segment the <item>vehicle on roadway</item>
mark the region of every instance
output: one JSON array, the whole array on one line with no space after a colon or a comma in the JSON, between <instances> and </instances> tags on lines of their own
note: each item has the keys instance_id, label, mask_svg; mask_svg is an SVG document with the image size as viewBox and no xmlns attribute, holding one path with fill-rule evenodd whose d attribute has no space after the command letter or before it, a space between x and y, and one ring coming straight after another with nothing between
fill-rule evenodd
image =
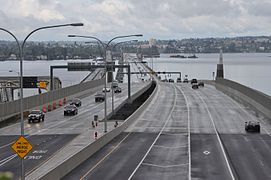
<instances>
[{"instance_id":1,"label":"vehicle on roadway","mask_svg":"<svg viewBox=\"0 0 271 180\"><path fill-rule=\"evenodd\" d=\"M197 84L198 83L197 79L192 79L191 82L191 84Z\"/></svg>"},{"instance_id":2,"label":"vehicle on roadway","mask_svg":"<svg viewBox=\"0 0 271 180\"><path fill-rule=\"evenodd\" d=\"M112 88L117 88L118 87L118 83L115 79L112 83Z\"/></svg>"},{"instance_id":3,"label":"vehicle on roadway","mask_svg":"<svg viewBox=\"0 0 271 180\"><path fill-rule=\"evenodd\" d=\"M37 121L39 122L44 121L45 116L43 112L39 110L32 110L28 116L28 123L29 123Z\"/></svg>"},{"instance_id":4,"label":"vehicle on roadway","mask_svg":"<svg viewBox=\"0 0 271 180\"><path fill-rule=\"evenodd\" d=\"M114 92L117 93L121 93L122 91L123 90L119 87L115 87L117 88L114 88Z\"/></svg>"},{"instance_id":5,"label":"vehicle on roadway","mask_svg":"<svg viewBox=\"0 0 271 180\"><path fill-rule=\"evenodd\" d=\"M104 91L109 92L110 92L110 88L108 87L105 88L104 89L103 87L102 92L106 92Z\"/></svg>"},{"instance_id":6,"label":"vehicle on roadway","mask_svg":"<svg viewBox=\"0 0 271 180\"><path fill-rule=\"evenodd\" d=\"M198 85L199 84L196 83L192 84L192 89L198 89Z\"/></svg>"},{"instance_id":7,"label":"vehicle on roadway","mask_svg":"<svg viewBox=\"0 0 271 180\"><path fill-rule=\"evenodd\" d=\"M204 82L200 82L199 81L198 86L204 87Z\"/></svg>"},{"instance_id":8,"label":"vehicle on roadway","mask_svg":"<svg viewBox=\"0 0 271 180\"><path fill-rule=\"evenodd\" d=\"M95 102L103 102L105 100L105 96L104 93L98 92L95 94Z\"/></svg>"},{"instance_id":9,"label":"vehicle on roadway","mask_svg":"<svg viewBox=\"0 0 271 180\"><path fill-rule=\"evenodd\" d=\"M74 105L68 105L64 107L64 116L69 115L74 115L78 114L78 110L76 106Z\"/></svg>"},{"instance_id":10,"label":"vehicle on roadway","mask_svg":"<svg viewBox=\"0 0 271 180\"><path fill-rule=\"evenodd\" d=\"M80 107L82 104L81 100L78 98L74 98L68 103L71 105L75 105L76 107Z\"/></svg>"},{"instance_id":11,"label":"vehicle on roadway","mask_svg":"<svg viewBox=\"0 0 271 180\"><path fill-rule=\"evenodd\" d=\"M169 81L167 82L174 83L174 79L169 79Z\"/></svg>"},{"instance_id":12,"label":"vehicle on roadway","mask_svg":"<svg viewBox=\"0 0 271 180\"><path fill-rule=\"evenodd\" d=\"M184 78L183 83L188 83L188 81L189 83L188 78Z\"/></svg>"},{"instance_id":13,"label":"vehicle on roadway","mask_svg":"<svg viewBox=\"0 0 271 180\"><path fill-rule=\"evenodd\" d=\"M179 83L181 83L182 82L180 77L178 78L177 78L176 82Z\"/></svg>"},{"instance_id":14,"label":"vehicle on roadway","mask_svg":"<svg viewBox=\"0 0 271 180\"><path fill-rule=\"evenodd\" d=\"M245 122L245 130L248 132L260 132L260 123L255 121L247 121L249 122Z\"/></svg>"}]
</instances>

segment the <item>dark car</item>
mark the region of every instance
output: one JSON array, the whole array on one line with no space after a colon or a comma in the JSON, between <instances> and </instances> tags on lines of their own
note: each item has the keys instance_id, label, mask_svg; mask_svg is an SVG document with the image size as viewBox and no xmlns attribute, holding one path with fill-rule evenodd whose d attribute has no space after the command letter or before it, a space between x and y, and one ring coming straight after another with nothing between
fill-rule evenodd
<instances>
[{"instance_id":1,"label":"dark car","mask_svg":"<svg viewBox=\"0 0 271 180\"><path fill-rule=\"evenodd\" d=\"M78 114L78 110L76 106L74 105L68 105L64 107L64 116L67 115L74 115Z\"/></svg>"},{"instance_id":2,"label":"dark car","mask_svg":"<svg viewBox=\"0 0 271 180\"><path fill-rule=\"evenodd\" d=\"M105 100L105 96L104 93L99 93L99 92L95 94L95 102L103 102Z\"/></svg>"},{"instance_id":3,"label":"dark car","mask_svg":"<svg viewBox=\"0 0 271 180\"><path fill-rule=\"evenodd\" d=\"M203 82L199 82L198 85L199 86L204 87L204 83Z\"/></svg>"},{"instance_id":4,"label":"dark car","mask_svg":"<svg viewBox=\"0 0 271 180\"><path fill-rule=\"evenodd\" d=\"M192 84L198 83L197 79L192 79L191 81L191 85Z\"/></svg>"},{"instance_id":5,"label":"dark car","mask_svg":"<svg viewBox=\"0 0 271 180\"><path fill-rule=\"evenodd\" d=\"M198 84L192 84L192 89L198 89Z\"/></svg>"},{"instance_id":6,"label":"dark car","mask_svg":"<svg viewBox=\"0 0 271 180\"><path fill-rule=\"evenodd\" d=\"M174 83L174 80L173 79L169 79L168 83L169 82Z\"/></svg>"},{"instance_id":7,"label":"dark car","mask_svg":"<svg viewBox=\"0 0 271 180\"><path fill-rule=\"evenodd\" d=\"M33 121L38 121L39 122L44 121L45 116L43 112L39 110L32 110L28 116L28 123L35 122Z\"/></svg>"},{"instance_id":8,"label":"dark car","mask_svg":"<svg viewBox=\"0 0 271 180\"><path fill-rule=\"evenodd\" d=\"M189 83L188 78L184 78L183 83L188 83L188 81Z\"/></svg>"},{"instance_id":9,"label":"dark car","mask_svg":"<svg viewBox=\"0 0 271 180\"><path fill-rule=\"evenodd\" d=\"M77 98L73 98L69 103L71 105L75 105L76 107L80 107L82 104L81 100Z\"/></svg>"},{"instance_id":10,"label":"dark car","mask_svg":"<svg viewBox=\"0 0 271 180\"><path fill-rule=\"evenodd\" d=\"M114 92L117 93L121 93L122 91L123 90L119 87L115 87L117 88L114 88Z\"/></svg>"},{"instance_id":11,"label":"dark car","mask_svg":"<svg viewBox=\"0 0 271 180\"><path fill-rule=\"evenodd\" d=\"M112 88L117 88L118 87L118 83L115 79L112 83Z\"/></svg>"},{"instance_id":12,"label":"dark car","mask_svg":"<svg viewBox=\"0 0 271 180\"><path fill-rule=\"evenodd\" d=\"M178 78L177 78L176 82L179 83L181 83L182 82L180 77Z\"/></svg>"},{"instance_id":13,"label":"dark car","mask_svg":"<svg viewBox=\"0 0 271 180\"><path fill-rule=\"evenodd\" d=\"M255 121L248 121L250 122L245 122L245 130L248 132L260 132L260 123Z\"/></svg>"}]
</instances>

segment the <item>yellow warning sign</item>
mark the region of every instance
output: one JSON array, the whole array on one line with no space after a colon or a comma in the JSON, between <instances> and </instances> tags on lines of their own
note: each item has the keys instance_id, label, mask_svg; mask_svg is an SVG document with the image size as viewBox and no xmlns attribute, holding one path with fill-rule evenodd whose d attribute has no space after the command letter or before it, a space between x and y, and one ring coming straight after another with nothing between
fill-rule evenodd
<instances>
[{"instance_id":1,"label":"yellow warning sign","mask_svg":"<svg viewBox=\"0 0 271 180\"><path fill-rule=\"evenodd\" d=\"M46 81L40 81L39 83L39 87L42 88L46 88Z\"/></svg>"},{"instance_id":2,"label":"yellow warning sign","mask_svg":"<svg viewBox=\"0 0 271 180\"><path fill-rule=\"evenodd\" d=\"M18 155L19 156L22 158L23 158L31 151L33 147L32 146L28 141L27 139L22 136L12 145L12 148Z\"/></svg>"}]
</instances>

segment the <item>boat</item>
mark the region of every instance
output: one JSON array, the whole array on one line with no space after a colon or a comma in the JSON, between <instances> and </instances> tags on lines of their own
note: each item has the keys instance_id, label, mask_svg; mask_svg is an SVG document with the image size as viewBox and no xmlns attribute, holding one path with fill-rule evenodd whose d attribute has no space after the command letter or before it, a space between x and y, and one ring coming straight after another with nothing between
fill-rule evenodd
<instances>
[{"instance_id":1,"label":"boat","mask_svg":"<svg viewBox=\"0 0 271 180\"><path fill-rule=\"evenodd\" d=\"M170 55L170 58L188 58L186 56L182 55Z\"/></svg>"},{"instance_id":2,"label":"boat","mask_svg":"<svg viewBox=\"0 0 271 180\"><path fill-rule=\"evenodd\" d=\"M195 54L191 56L186 57L189 58L198 58Z\"/></svg>"}]
</instances>

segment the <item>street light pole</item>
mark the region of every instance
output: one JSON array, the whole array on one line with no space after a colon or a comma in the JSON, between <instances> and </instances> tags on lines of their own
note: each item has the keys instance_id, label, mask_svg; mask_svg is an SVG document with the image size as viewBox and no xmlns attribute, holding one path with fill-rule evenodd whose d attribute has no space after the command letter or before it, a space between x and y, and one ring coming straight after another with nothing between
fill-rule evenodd
<instances>
[{"instance_id":1,"label":"street light pole","mask_svg":"<svg viewBox=\"0 0 271 180\"><path fill-rule=\"evenodd\" d=\"M113 65L113 51L116 46L122 44L129 42L136 42L139 40L131 40L129 41L125 41L119 42L113 45L112 49L111 47L112 57L112 69L111 67L112 73L112 83L114 79L113 74L113 68L114 70ZM114 108L114 90L112 85L111 83L112 97L112 115L116 114L115 113Z\"/></svg>"},{"instance_id":2,"label":"street light pole","mask_svg":"<svg viewBox=\"0 0 271 180\"><path fill-rule=\"evenodd\" d=\"M10 34L15 40L18 46L19 51L20 63L20 116L21 132L21 136L24 136L24 130L23 111L23 52L26 41L33 33L39 30L53 28L68 26L83 26L83 23L74 23L70 24L64 24L60 25L46 26L38 28L29 33L26 37L21 45L15 35L13 34L9 31L3 28L0 28L0 30L4 31ZM25 179L24 162L24 158L21 158L21 180L23 180Z\"/></svg>"},{"instance_id":3,"label":"street light pole","mask_svg":"<svg viewBox=\"0 0 271 180\"><path fill-rule=\"evenodd\" d=\"M107 98L106 93L107 75L107 70L106 55L107 49L108 49L110 44L113 40L121 38L134 37L139 37L144 36L141 34L137 34L133 35L117 36L113 38L106 44L104 44L101 40L96 37L92 36L76 35L68 35L68 37L72 37L89 38L94 39L98 41L102 46L104 50L104 55L105 71L105 80L104 85L105 91L105 95L104 112L104 131L106 134L107 130ZM112 69L113 67L113 62L112 64Z\"/></svg>"}]
</instances>

